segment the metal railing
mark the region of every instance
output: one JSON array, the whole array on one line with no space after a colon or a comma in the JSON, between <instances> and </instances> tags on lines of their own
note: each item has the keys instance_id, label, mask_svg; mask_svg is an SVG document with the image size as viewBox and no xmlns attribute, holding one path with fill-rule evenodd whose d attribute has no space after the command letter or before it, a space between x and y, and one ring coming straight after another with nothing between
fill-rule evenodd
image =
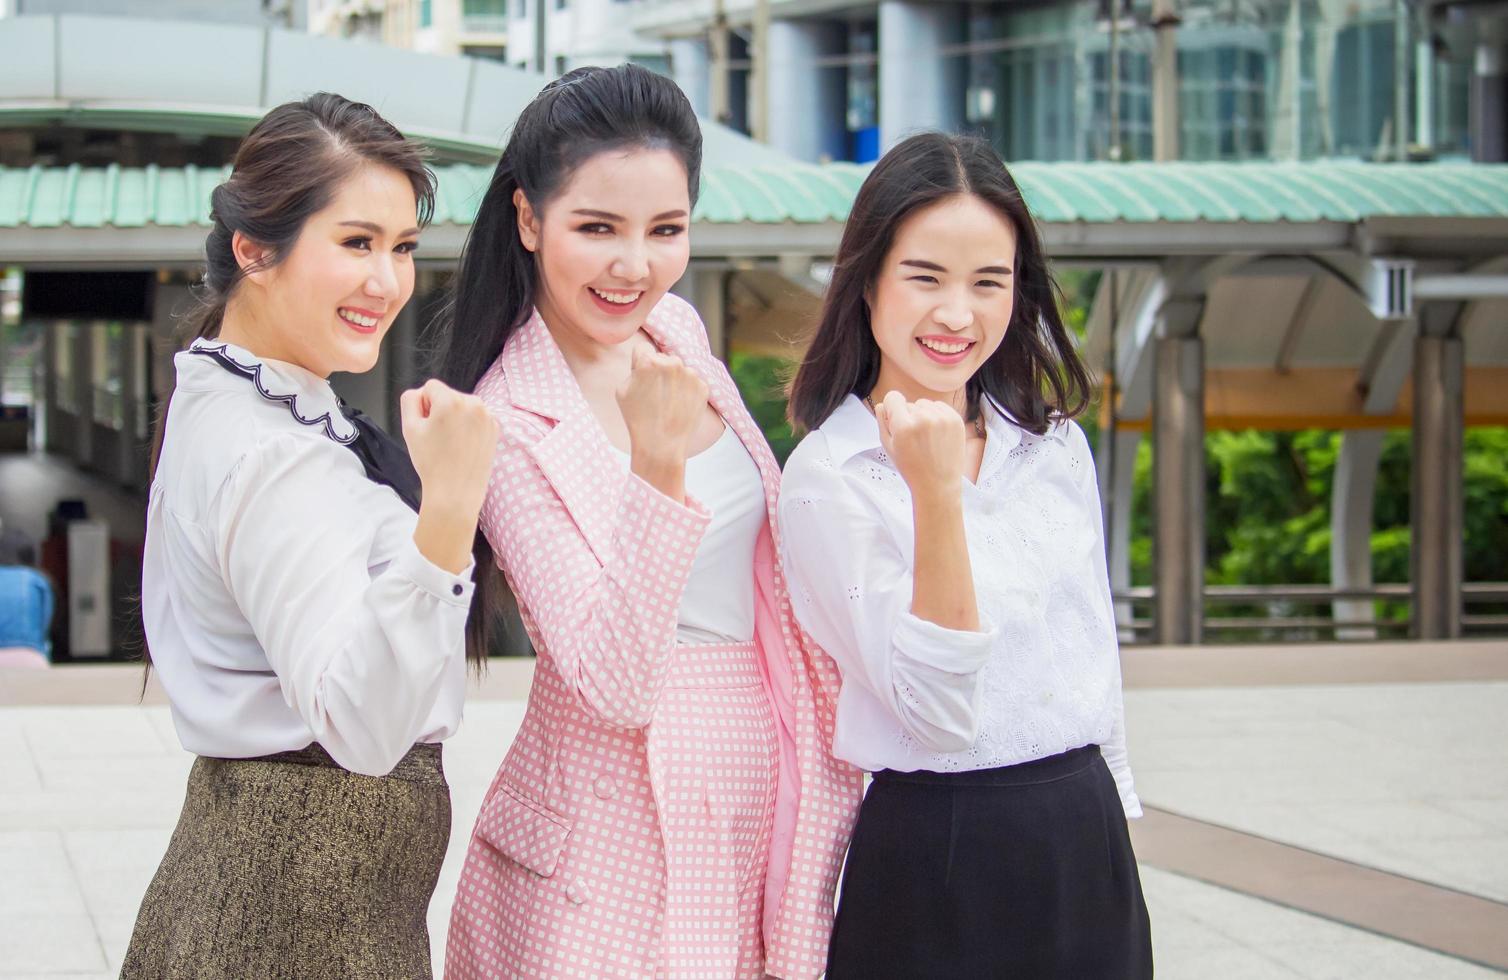
<instances>
[{"instance_id":1,"label":"metal railing","mask_svg":"<svg viewBox=\"0 0 1508 980\"><path fill-rule=\"evenodd\" d=\"M1204 588L1204 635L1209 642L1291 642L1296 641L1404 639L1410 635L1412 589L1408 583L1395 583L1346 589L1325 585L1211 585ZM1466 636L1508 636L1508 582L1498 583L1466 583L1462 589L1462 633ZM1122 617L1119 626L1123 643L1148 643L1154 640L1153 604L1156 591L1150 587L1135 587L1113 593ZM1373 617L1337 619L1333 604L1340 602L1373 602ZM1128 605L1131 616L1123 618Z\"/></svg>"}]
</instances>

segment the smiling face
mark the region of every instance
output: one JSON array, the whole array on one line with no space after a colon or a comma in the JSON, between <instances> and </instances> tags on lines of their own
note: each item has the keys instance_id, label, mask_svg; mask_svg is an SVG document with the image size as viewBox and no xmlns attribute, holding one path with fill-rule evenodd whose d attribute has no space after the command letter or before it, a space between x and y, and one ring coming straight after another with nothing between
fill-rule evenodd
<instances>
[{"instance_id":1,"label":"smiling face","mask_svg":"<svg viewBox=\"0 0 1508 980\"><path fill-rule=\"evenodd\" d=\"M545 322L562 348L586 349L614 347L635 336L649 313L684 272L689 260L688 226L691 208L686 168L676 154L666 149L631 148L601 152L581 163L561 190L538 211L520 191L515 194L521 241L535 256L538 279L536 304Z\"/></svg>"},{"instance_id":2,"label":"smiling face","mask_svg":"<svg viewBox=\"0 0 1508 980\"><path fill-rule=\"evenodd\" d=\"M882 359L874 397L896 389L910 400L921 398L942 400L962 407L961 395L968 381L1001 345L1014 307L1014 270L1018 237L1011 222L987 203L968 193L943 199L911 214L901 225L867 295L872 331Z\"/></svg>"},{"instance_id":3,"label":"smiling face","mask_svg":"<svg viewBox=\"0 0 1508 980\"><path fill-rule=\"evenodd\" d=\"M417 247L416 198L410 180L392 167L365 164L340 183L327 207L309 217L292 248L275 266L249 273L240 290L253 305L254 335L243 343L263 357L292 362L322 377L338 371L362 373L376 365L383 337L414 290L413 250ZM259 247L237 235L235 247L245 266L260 256Z\"/></svg>"}]
</instances>

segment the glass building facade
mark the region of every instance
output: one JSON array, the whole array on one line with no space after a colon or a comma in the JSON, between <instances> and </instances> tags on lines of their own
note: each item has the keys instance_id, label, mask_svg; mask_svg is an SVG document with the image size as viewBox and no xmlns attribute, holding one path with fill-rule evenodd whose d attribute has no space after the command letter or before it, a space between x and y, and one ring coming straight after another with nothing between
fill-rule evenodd
<instances>
[{"instance_id":1,"label":"glass building facade","mask_svg":"<svg viewBox=\"0 0 1508 980\"><path fill-rule=\"evenodd\" d=\"M1178 3L1177 54L1180 159L1192 160L1392 158L1401 143L1411 152L1448 157L1469 155L1470 53L1450 50L1419 17L1416 5L1390 0L1190 0ZM1061 0L1042 4L1006 2L959 4L956 30L940 51L963 82L957 95L963 128L989 137L1008 160L1093 160L1111 158L1117 131L1121 159L1151 159L1154 31L1150 0L1128 0L1112 26L1108 0ZM826 123L842 133L848 160L871 160L879 147L873 136L885 96L876 71L877 29L871 12L850 11L843 19L847 50L825 59L819 70L847 72L845 116Z\"/></svg>"},{"instance_id":2,"label":"glass building facade","mask_svg":"<svg viewBox=\"0 0 1508 980\"><path fill-rule=\"evenodd\" d=\"M1397 145L1400 125L1407 144L1426 146L1437 155L1467 154L1469 61L1441 49L1418 23L1413 6L1388 0L1355 0L1343 4L1321 0L1202 0L1178 5L1177 50L1180 158L1191 160L1296 159L1388 156ZM1009 159L1102 159L1111 155L1111 99L1117 99L1122 157L1147 160L1152 154L1152 59L1155 40L1150 4L1134 2L1112 30L1108 13L1099 3L1078 2L1026 8L995 4L973 5L968 18L968 125L989 136ZM1421 115L1420 99L1430 103ZM1426 118L1429 132L1418 132Z\"/></svg>"}]
</instances>

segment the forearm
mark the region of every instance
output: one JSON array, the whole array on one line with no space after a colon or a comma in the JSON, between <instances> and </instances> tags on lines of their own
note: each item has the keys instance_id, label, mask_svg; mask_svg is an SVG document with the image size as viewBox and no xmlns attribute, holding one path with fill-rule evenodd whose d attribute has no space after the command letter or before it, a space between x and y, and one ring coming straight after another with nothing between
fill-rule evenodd
<instances>
[{"instance_id":1,"label":"forearm","mask_svg":"<svg viewBox=\"0 0 1508 980\"><path fill-rule=\"evenodd\" d=\"M961 497L957 489L913 493L913 510L915 539L912 604L911 613L917 617L947 629L979 631L979 617L965 531Z\"/></svg>"}]
</instances>

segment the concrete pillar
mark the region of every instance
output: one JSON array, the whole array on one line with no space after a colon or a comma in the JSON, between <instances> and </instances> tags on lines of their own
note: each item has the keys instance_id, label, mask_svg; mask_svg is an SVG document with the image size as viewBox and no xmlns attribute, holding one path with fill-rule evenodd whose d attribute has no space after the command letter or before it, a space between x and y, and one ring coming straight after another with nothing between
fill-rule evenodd
<instances>
[{"instance_id":1,"label":"concrete pillar","mask_svg":"<svg viewBox=\"0 0 1508 980\"><path fill-rule=\"evenodd\" d=\"M914 132L925 129L960 130L964 113L965 59L957 56L945 57L940 49L963 41L964 17L959 6L895 0L881 0L878 10L879 126L882 151Z\"/></svg>"},{"instance_id":2,"label":"concrete pillar","mask_svg":"<svg viewBox=\"0 0 1508 980\"><path fill-rule=\"evenodd\" d=\"M71 381L76 409L73 420L73 439L69 452L72 459L80 468L91 469L94 449L94 388L93 384L95 333L101 328L93 322L76 322L71 329L72 368L73 372Z\"/></svg>"},{"instance_id":3,"label":"concrete pillar","mask_svg":"<svg viewBox=\"0 0 1508 980\"><path fill-rule=\"evenodd\" d=\"M1385 433L1374 430L1355 430L1344 432L1332 486L1331 523L1331 585L1341 589L1365 589L1373 586L1370 537L1373 526L1375 485ZM1370 415L1392 415L1409 376L1418 326L1413 316L1379 319L1379 336L1374 350L1363 364L1357 383L1366 391L1361 412ZM1376 609L1370 600L1340 600L1332 603L1332 618L1352 622L1371 622ZM1337 639L1364 640L1376 638L1375 628L1364 626L1336 631ZM1380 281L1373 286L1374 291L1384 288ZM1382 300L1376 297L1371 301L1375 308Z\"/></svg>"},{"instance_id":4,"label":"concrete pillar","mask_svg":"<svg viewBox=\"0 0 1508 980\"><path fill-rule=\"evenodd\" d=\"M1336 466L1332 490L1331 582L1337 589L1364 589L1373 586L1370 537L1373 527L1375 484L1385 435L1383 431L1357 430L1344 432ZM1331 605L1334 620L1350 622L1370 622L1375 612L1371 600L1337 600ZM1365 640L1377 638L1374 626L1336 629L1336 639Z\"/></svg>"},{"instance_id":5,"label":"concrete pillar","mask_svg":"<svg viewBox=\"0 0 1508 980\"><path fill-rule=\"evenodd\" d=\"M1461 636L1462 585L1464 576L1463 527L1464 343L1456 336L1424 335L1415 341L1413 400L1413 459L1411 506L1411 579L1413 591L1413 632L1417 639L1449 639Z\"/></svg>"},{"instance_id":6,"label":"concrete pillar","mask_svg":"<svg viewBox=\"0 0 1508 980\"><path fill-rule=\"evenodd\" d=\"M768 31L769 72L764 76L768 87L768 143L795 158L811 162L845 158L847 92L845 72L835 67L821 67L819 59L843 52L847 34L839 23L817 20L774 20Z\"/></svg>"},{"instance_id":7,"label":"concrete pillar","mask_svg":"<svg viewBox=\"0 0 1508 980\"><path fill-rule=\"evenodd\" d=\"M1100 487L1105 515L1108 571L1113 592L1121 592L1131 587L1130 548L1134 485L1135 460L1142 438L1141 432L1117 430L1112 439L1101 439L1101 458L1108 454L1109 464L1100 475ZM1133 607L1130 602L1116 603L1115 612L1117 625L1129 629L1133 616Z\"/></svg>"},{"instance_id":8,"label":"concrete pillar","mask_svg":"<svg viewBox=\"0 0 1508 980\"><path fill-rule=\"evenodd\" d=\"M1156 33L1152 70L1153 99L1152 108L1153 138L1153 156L1156 161L1176 161L1179 156L1179 138L1180 126L1176 28L1180 21L1173 0L1153 0L1152 23Z\"/></svg>"},{"instance_id":9,"label":"concrete pillar","mask_svg":"<svg viewBox=\"0 0 1508 980\"><path fill-rule=\"evenodd\" d=\"M685 93L698 116L710 119L710 68L708 42L701 38L682 38L670 40L672 76Z\"/></svg>"},{"instance_id":10,"label":"concrete pillar","mask_svg":"<svg viewBox=\"0 0 1508 980\"><path fill-rule=\"evenodd\" d=\"M1502 39L1489 35L1478 42L1475 60L1475 70L1472 83L1470 121L1470 137L1473 161L1478 162L1508 162L1508 57Z\"/></svg>"},{"instance_id":11,"label":"concrete pillar","mask_svg":"<svg viewBox=\"0 0 1508 980\"><path fill-rule=\"evenodd\" d=\"M728 278L731 274L729 270L720 266L690 268L675 289L676 293L692 304L700 315L706 328L710 347L714 355L726 362L729 356L731 339L727 321L728 307Z\"/></svg>"},{"instance_id":12,"label":"concrete pillar","mask_svg":"<svg viewBox=\"0 0 1508 980\"><path fill-rule=\"evenodd\" d=\"M1153 408L1154 456L1154 525L1155 641L1164 644L1196 644L1202 639L1205 507L1203 340L1196 335L1164 335L1157 338L1155 393Z\"/></svg>"}]
</instances>

